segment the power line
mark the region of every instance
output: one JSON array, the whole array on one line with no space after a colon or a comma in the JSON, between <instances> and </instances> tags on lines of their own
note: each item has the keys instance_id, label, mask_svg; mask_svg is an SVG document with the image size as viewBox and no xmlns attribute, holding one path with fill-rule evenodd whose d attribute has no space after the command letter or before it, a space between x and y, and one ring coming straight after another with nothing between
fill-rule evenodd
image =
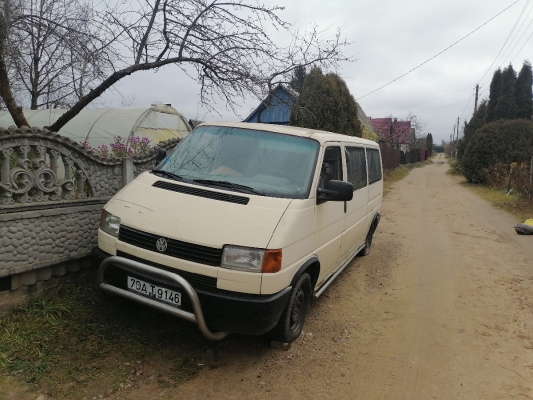
<instances>
[{"instance_id":1,"label":"power line","mask_svg":"<svg viewBox=\"0 0 533 400\"><path fill-rule=\"evenodd\" d=\"M512 47L511 46L515 40L530 14L533 9L533 8L530 8L528 13L527 14L524 18L520 26L511 40L508 47L504 52L502 56L501 60L503 60L507 57L510 56L520 41L533 21L533 20L529 23L524 31L520 37L516 42L510 51L509 53L509 49ZM526 1L526 8L530 2L530 0ZM506 64L502 62L500 65Z\"/></svg>"},{"instance_id":2,"label":"power line","mask_svg":"<svg viewBox=\"0 0 533 400\"><path fill-rule=\"evenodd\" d=\"M465 112L470 104L470 101L471 103L473 93L472 93L469 98L467 103L461 114L460 113L460 118L462 118Z\"/></svg>"},{"instance_id":3,"label":"power line","mask_svg":"<svg viewBox=\"0 0 533 400\"><path fill-rule=\"evenodd\" d=\"M434 59L460 42L484 26L513 6L521 0L516 0L516 1L496 15L472 31L457 41L440 52L417 66L397 78L382 86L356 99L357 101L369 95L374 93L406 76L407 75L430 61Z\"/></svg>"},{"instance_id":4,"label":"power line","mask_svg":"<svg viewBox=\"0 0 533 400\"><path fill-rule=\"evenodd\" d=\"M487 70L480 80L477 82L482 82L485 77L487 74L489 72L503 50L508 41L522 16L526 8L530 1L531 0L527 0L526 4L522 10L518 18L509 34L501 48L496 57ZM516 2L512 4L508 8L516 4Z\"/></svg>"},{"instance_id":5,"label":"power line","mask_svg":"<svg viewBox=\"0 0 533 400\"><path fill-rule=\"evenodd\" d=\"M467 100L463 100L458 102L453 103L442 106L437 107L420 111L416 111L416 114L422 113L423 112L430 111L442 108L448 107L453 105L462 103L468 100L467 98Z\"/></svg>"},{"instance_id":6,"label":"power line","mask_svg":"<svg viewBox=\"0 0 533 400\"><path fill-rule=\"evenodd\" d=\"M509 56L511 55L518 44L527 31L527 30L531 25L533 23L533 19L532 19L522 34L522 35L518 41L516 43L512 49L509 54ZM519 52L511 59L510 63L512 63L512 62L520 52L521 50L528 41L531 36L531 34L526 41L525 41L523 46L521 47ZM532 9L533 11L533 8Z\"/></svg>"},{"instance_id":7,"label":"power line","mask_svg":"<svg viewBox=\"0 0 533 400\"><path fill-rule=\"evenodd\" d=\"M393 113L393 112L402 110L406 109L419 105L423 104L442 98L465 90L471 88L471 86L467 86L469 87L466 87L457 91L446 94L429 100L418 103L405 107L391 111L389 114Z\"/></svg>"},{"instance_id":8,"label":"power line","mask_svg":"<svg viewBox=\"0 0 533 400\"><path fill-rule=\"evenodd\" d=\"M514 60L522 50L525 45L529 42L529 40L533 35L533 31L530 35L519 50L515 55L511 61L511 64Z\"/></svg>"}]
</instances>

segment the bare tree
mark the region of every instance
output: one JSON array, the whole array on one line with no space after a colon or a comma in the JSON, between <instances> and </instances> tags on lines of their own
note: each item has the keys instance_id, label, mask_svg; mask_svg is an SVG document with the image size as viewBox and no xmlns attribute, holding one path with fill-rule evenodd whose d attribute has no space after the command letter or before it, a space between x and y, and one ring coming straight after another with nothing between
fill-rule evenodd
<instances>
[{"instance_id":1,"label":"bare tree","mask_svg":"<svg viewBox=\"0 0 533 400\"><path fill-rule=\"evenodd\" d=\"M8 38L11 26L11 10L9 0L4 0L0 2L0 95L6 107L9 111L13 119L17 126L29 126L29 125L20 107L18 106L13 94L8 74L8 69L9 61L11 56L8 44Z\"/></svg>"},{"instance_id":2,"label":"bare tree","mask_svg":"<svg viewBox=\"0 0 533 400\"><path fill-rule=\"evenodd\" d=\"M427 122L424 121L420 119L417 115L410 112L409 113L405 119L411 122L411 127L414 128L414 136L413 140L416 140L421 138L425 139L427 126Z\"/></svg>"},{"instance_id":3,"label":"bare tree","mask_svg":"<svg viewBox=\"0 0 533 400\"><path fill-rule=\"evenodd\" d=\"M326 39L316 26L307 31L294 33L292 42L286 47L279 46L271 37L270 29L290 33L290 24L278 17L281 7L269 7L241 0L139 0L135 2L122 2L121 9L103 8L96 13L101 24L115 34L112 48L122 57L109 64L114 69L103 80L82 94L77 102L49 128L57 131L89 104L120 80L138 71L157 69L169 65L176 65L199 83L202 104L209 106L213 96L221 97L233 111L238 100L250 94L260 99L278 83L286 81L292 70L299 66L307 66L318 63L326 67L336 66L339 62L348 59L341 50L348 44L342 40L340 31ZM60 52L49 55L49 63L63 56ZM91 54L98 55L96 45ZM90 39L94 32L84 34ZM31 15L24 18L29 19L37 17ZM80 60L90 60L81 56Z\"/></svg>"},{"instance_id":4,"label":"bare tree","mask_svg":"<svg viewBox=\"0 0 533 400\"><path fill-rule=\"evenodd\" d=\"M12 0L11 7L12 22L8 38L11 66L10 70L11 81L22 83L25 94L23 98L30 109L58 107L70 107L82 98L84 91L88 91L91 84L95 86L103 80L110 69L110 62L115 54L110 45L115 38L93 9L91 4L78 0Z\"/></svg>"}]
</instances>

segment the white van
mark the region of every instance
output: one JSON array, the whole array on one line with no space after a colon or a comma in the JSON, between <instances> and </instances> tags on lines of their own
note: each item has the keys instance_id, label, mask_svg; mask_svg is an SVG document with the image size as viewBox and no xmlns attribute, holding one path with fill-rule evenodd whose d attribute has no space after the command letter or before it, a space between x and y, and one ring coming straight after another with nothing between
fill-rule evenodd
<instances>
[{"instance_id":1,"label":"white van","mask_svg":"<svg viewBox=\"0 0 533 400\"><path fill-rule=\"evenodd\" d=\"M111 199L102 211L97 247L94 253L101 261L98 273L99 286L106 292L133 300L196 323L206 338L217 341L232 332L260 335L270 331L274 340L291 343L301 333L312 295L318 297L357 253L367 254L370 250L373 234L380 220L383 188L381 157L378 144L368 140L338 134L287 126L241 123L207 123L199 126L167 156L161 149L157 167L140 175Z\"/></svg>"}]
</instances>

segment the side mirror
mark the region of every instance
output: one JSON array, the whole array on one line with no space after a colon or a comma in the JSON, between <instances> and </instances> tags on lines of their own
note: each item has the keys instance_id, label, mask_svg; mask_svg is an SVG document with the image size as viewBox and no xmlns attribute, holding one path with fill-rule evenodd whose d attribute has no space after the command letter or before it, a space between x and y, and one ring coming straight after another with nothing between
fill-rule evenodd
<instances>
[{"instance_id":1,"label":"side mirror","mask_svg":"<svg viewBox=\"0 0 533 400\"><path fill-rule=\"evenodd\" d=\"M155 160L157 166L166 156L166 150L162 148L159 148L157 152Z\"/></svg>"},{"instance_id":2,"label":"side mirror","mask_svg":"<svg viewBox=\"0 0 533 400\"><path fill-rule=\"evenodd\" d=\"M317 189L317 204L323 203L329 201L348 201L352 200L353 196L353 186L351 183L337 180L330 180L327 184L325 189Z\"/></svg>"}]
</instances>

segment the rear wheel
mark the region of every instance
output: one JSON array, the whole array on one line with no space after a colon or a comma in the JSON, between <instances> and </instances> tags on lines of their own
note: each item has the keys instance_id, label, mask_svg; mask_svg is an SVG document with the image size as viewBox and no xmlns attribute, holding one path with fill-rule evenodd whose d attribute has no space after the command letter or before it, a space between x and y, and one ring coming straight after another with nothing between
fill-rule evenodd
<instances>
[{"instance_id":1,"label":"rear wheel","mask_svg":"<svg viewBox=\"0 0 533 400\"><path fill-rule=\"evenodd\" d=\"M365 239L365 246L362 250L360 254L364 256L368 255L370 253L373 239L373 234L376 228L374 223L373 223L370 228Z\"/></svg>"},{"instance_id":2,"label":"rear wheel","mask_svg":"<svg viewBox=\"0 0 533 400\"><path fill-rule=\"evenodd\" d=\"M304 273L298 280L292 291L288 302L276 326L271 333L272 339L282 342L290 343L297 339L302 331L307 314L309 309L312 292L312 282L309 274Z\"/></svg>"}]
</instances>

